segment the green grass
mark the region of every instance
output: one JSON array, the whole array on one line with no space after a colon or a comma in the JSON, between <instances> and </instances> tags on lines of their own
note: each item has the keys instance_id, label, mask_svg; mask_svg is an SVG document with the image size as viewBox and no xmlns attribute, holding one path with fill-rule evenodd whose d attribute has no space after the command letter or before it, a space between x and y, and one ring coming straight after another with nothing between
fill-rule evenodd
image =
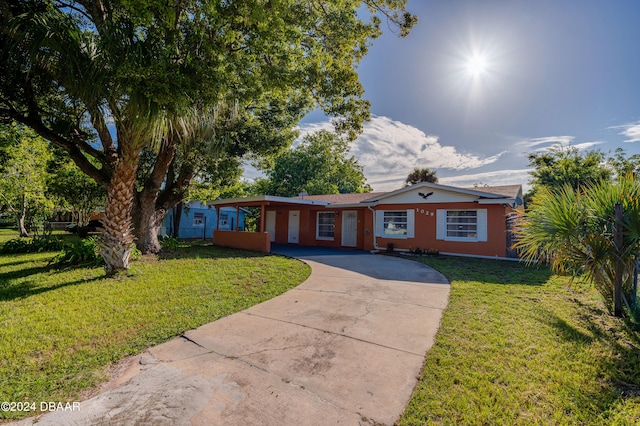
<instances>
[{"instance_id":1,"label":"green grass","mask_svg":"<svg viewBox=\"0 0 640 426\"><path fill-rule=\"evenodd\" d=\"M568 279L552 275L546 268L530 267L518 263L456 258L421 258L424 262L442 272L452 282L449 306L445 309L435 344L428 353L422 376L399 425L454 424L487 425L575 424L640 425L640 335L636 326L610 316L594 291L569 286Z\"/></svg>"},{"instance_id":2,"label":"green grass","mask_svg":"<svg viewBox=\"0 0 640 426\"><path fill-rule=\"evenodd\" d=\"M310 273L308 266L296 260L241 251L204 246L199 243L189 245L172 254L170 258L144 257L133 264L128 274L107 280L101 267L91 267L56 270L46 266L55 253L0 255L0 385L0 401L75 401L85 391L105 380L108 367L124 357L138 353L146 348L170 339L184 332L274 297L301 283ZM0 413L0 417L12 418L20 413ZM9 239L1 231L0 241Z\"/></svg>"}]
</instances>

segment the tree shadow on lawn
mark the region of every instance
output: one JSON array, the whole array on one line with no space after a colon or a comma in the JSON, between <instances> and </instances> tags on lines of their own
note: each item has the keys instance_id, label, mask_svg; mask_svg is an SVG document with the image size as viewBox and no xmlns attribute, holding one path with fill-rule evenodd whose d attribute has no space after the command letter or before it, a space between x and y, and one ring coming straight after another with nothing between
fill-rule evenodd
<instances>
[{"instance_id":1,"label":"tree shadow on lawn","mask_svg":"<svg viewBox=\"0 0 640 426\"><path fill-rule=\"evenodd\" d=\"M52 267L48 265L44 265L42 266L36 266L28 268L24 268L13 271L3 274L2 279L0 282L0 288L4 287L3 281L7 280L7 284L11 280L21 279L22 278L50 271Z\"/></svg>"},{"instance_id":2,"label":"tree shadow on lawn","mask_svg":"<svg viewBox=\"0 0 640 426\"><path fill-rule=\"evenodd\" d=\"M21 283L16 286L9 286L5 288L0 288L0 301L8 301L25 298L47 292L70 286L92 282L102 279L104 277L94 277L96 278L81 279L73 281L65 282L50 286L40 286L35 280Z\"/></svg>"},{"instance_id":3,"label":"tree shadow on lawn","mask_svg":"<svg viewBox=\"0 0 640 426\"><path fill-rule=\"evenodd\" d=\"M580 313L579 326L584 327L583 331L552 312L547 312L546 322L555 328L563 340L579 345L588 345L599 344L611 350L614 356L602 356L598 361L603 392L589 396L600 405L611 409L622 399L640 397L640 326L627 320L615 318L610 313L598 306L574 298L573 302L578 304Z\"/></svg>"},{"instance_id":4,"label":"tree shadow on lawn","mask_svg":"<svg viewBox=\"0 0 640 426\"><path fill-rule=\"evenodd\" d=\"M82 280L70 281L48 286L40 284L35 278L20 283L16 285L11 284L12 281L21 279L26 277L33 276L51 271L55 271L55 275L65 272L49 265L35 267L22 269L5 274L0 281L0 301L8 301L27 297L69 286L98 280L104 277L99 277ZM86 265L80 265L77 267L83 267Z\"/></svg>"},{"instance_id":5,"label":"tree shadow on lawn","mask_svg":"<svg viewBox=\"0 0 640 426\"><path fill-rule=\"evenodd\" d=\"M259 252L237 249L221 247L210 244L206 244L190 245L186 247L180 247L179 249L172 251L167 251L163 250L157 257L162 260L175 259L193 259L202 258L213 259L218 258L222 259L237 258L264 258L272 255Z\"/></svg>"},{"instance_id":6,"label":"tree shadow on lawn","mask_svg":"<svg viewBox=\"0 0 640 426\"><path fill-rule=\"evenodd\" d=\"M488 284L509 285L543 286L554 274L547 266L526 264L522 262L449 256L436 256L431 263L427 257L424 262L439 271L451 281L459 280L480 282Z\"/></svg>"},{"instance_id":7,"label":"tree shadow on lawn","mask_svg":"<svg viewBox=\"0 0 640 426\"><path fill-rule=\"evenodd\" d=\"M33 260L28 259L26 260L21 260L9 262L4 262L0 263L0 268L15 266L27 263L34 263Z\"/></svg>"}]
</instances>

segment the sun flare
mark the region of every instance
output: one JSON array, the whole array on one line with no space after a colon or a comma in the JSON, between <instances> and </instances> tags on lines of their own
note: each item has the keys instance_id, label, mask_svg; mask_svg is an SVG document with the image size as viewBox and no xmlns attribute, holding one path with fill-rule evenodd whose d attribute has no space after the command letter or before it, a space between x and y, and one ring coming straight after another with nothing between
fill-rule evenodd
<instances>
[{"instance_id":1,"label":"sun flare","mask_svg":"<svg viewBox=\"0 0 640 426\"><path fill-rule=\"evenodd\" d=\"M482 55L475 54L467 60L466 64L466 68L468 73L473 76L478 76L482 74L487 70L488 66L488 62L486 57Z\"/></svg>"}]
</instances>

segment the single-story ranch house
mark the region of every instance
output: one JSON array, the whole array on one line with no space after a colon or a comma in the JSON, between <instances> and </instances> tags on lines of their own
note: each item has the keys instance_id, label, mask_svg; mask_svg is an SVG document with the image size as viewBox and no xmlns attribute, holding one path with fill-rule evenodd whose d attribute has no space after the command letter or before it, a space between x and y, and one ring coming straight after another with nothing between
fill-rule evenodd
<instances>
[{"instance_id":1,"label":"single-story ranch house","mask_svg":"<svg viewBox=\"0 0 640 426\"><path fill-rule=\"evenodd\" d=\"M516 257L511 248L511 228L516 212L522 209L522 186L516 185L470 188L461 188L431 183L420 183L391 192L320 195L294 197L260 196L218 200L207 203L217 209L228 207L256 207L260 209L257 232L244 232L218 229L214 231L213 242L218 245L269 252L272 243L292 244L370 250L386 250L392 247L396 250L436 250L441 253L498 257Z\"/></svg>"},{"instance_id":2,"label":"single-story ranch house","mask_svg":"<svg viewBox=\"0 0 640 426\"><path fill-rule=\"evenodd\" d=\"M182 238L212 238L215 229L224 230L244 230L246 210L229 207L215 209L199 201L192 201L187 203L179 210L176 208L170 210L165 217L159 231L159 235L172 235ZM175 215L180 212L179 229L175 230Z\"/></svg>"}]
</instances>

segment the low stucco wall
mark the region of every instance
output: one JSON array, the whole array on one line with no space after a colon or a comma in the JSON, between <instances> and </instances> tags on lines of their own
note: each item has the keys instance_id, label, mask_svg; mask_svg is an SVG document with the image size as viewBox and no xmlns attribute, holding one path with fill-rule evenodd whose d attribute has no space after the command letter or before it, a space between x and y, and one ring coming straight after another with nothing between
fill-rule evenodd
<instances>
[{"instance_id":1,"label":"low stucco wall","mask_svg":"<svg viewBox=\"0 0 640 426\"><path fill-rule=\"evenodd\" d=\"M213 244L221 246L269 253L271 243L269 233L265 232L261 233L255 232L227 231L219 230L215 230L213 236Z\"/></svg>"}]
</instances>

